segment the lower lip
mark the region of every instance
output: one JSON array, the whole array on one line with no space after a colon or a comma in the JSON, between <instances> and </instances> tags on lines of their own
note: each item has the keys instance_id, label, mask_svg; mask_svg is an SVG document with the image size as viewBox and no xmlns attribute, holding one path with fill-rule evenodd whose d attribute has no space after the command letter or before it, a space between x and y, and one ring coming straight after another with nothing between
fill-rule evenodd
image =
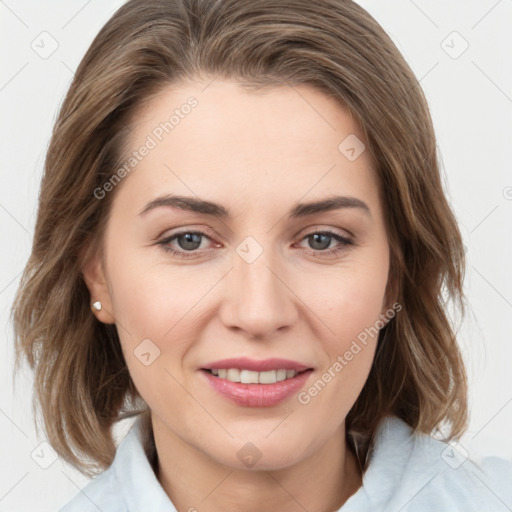
<instances>
[{"instance_id":1,"label":"lower lip","mask_svg":"<svg viewBox=\"0 0 512 512\"><path fill-rule=\"evenodd\" d=\"M240 406L253 407L268 407L276 405L283 401L293 394L299 391L311 374L313 370L308 370L301 373L292 378L277 382L273 384L252 384L236 383L215 376L206 370L201 370L213 388L225 397Z\"/></svg>"}]
</instances>

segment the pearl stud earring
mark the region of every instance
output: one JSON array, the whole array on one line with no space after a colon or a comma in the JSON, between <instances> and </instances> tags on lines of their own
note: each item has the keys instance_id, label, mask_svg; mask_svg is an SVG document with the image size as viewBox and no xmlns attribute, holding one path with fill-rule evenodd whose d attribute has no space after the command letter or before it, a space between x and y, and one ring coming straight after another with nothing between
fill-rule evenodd
<instances>
[{"instance_id":1,"label":"pearl stud earring","mask_svg":"<svg viewBox=\"0 0 512 512\"><path fill-rule=\"evenodd\" d=\"M99 301L97 301L93 303L92 306L96 311L100 311L102 308L101 302Z\"/></svg>"}]
</instances>

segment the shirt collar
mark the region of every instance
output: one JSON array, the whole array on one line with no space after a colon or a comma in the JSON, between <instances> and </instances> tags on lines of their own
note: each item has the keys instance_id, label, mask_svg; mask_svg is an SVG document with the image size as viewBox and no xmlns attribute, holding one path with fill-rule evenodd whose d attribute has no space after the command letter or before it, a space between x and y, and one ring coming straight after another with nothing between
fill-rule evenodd
<instances>
[{"instance_id":1,"label":"shirt collar","mask_svg":"<svg viewBox=\"0 0 512 512\"><path fill-rule=\"evenodd\" d=\"M151 434L144 417L138 417L118 448L112 467L127 508L131 512L138 512L150 508L152 512L177 512L174 506L158 480L148 459L144 447L148 442L148 438Z\"/></svg>"}]
</instances>

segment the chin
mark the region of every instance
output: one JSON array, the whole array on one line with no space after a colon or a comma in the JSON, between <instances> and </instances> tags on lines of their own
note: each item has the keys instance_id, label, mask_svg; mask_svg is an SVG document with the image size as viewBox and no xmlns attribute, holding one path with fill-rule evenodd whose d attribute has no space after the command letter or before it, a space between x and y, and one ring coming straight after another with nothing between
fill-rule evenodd
<instances>
[{"instance_id":1,"label":"chin","mask_svg":"<svg viewBox=\"0 0 512 512\"><path fill-rule=\"evenodd\" d=\"M293 444L285 446L282 439L278 437L272 441L268 440L259 442L243 441L236 442L234 446L226 449L233 452L234 456L226 458L226 453L220 454L220 458L214 457L219 463L237 470L260 471L274 471L288 468L301 461L301 455L306 456L297 448L301 446L303 451L304 443L298 443L298 447Z\"/></svg>"}]
</instances>

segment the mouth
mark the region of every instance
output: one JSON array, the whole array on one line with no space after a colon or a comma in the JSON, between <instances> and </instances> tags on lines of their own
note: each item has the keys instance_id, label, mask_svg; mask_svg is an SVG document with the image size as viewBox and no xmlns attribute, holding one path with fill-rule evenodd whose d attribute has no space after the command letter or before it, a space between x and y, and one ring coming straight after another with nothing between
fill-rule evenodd
<instances>
[{"instance_id":1,"label":"mouth","mask_svg":"<svg viewBox=\"0 0 512 512\"><path fill-rule=\"evenodd\" d=\"M279 382L286 381L294 378L307 372L313 371L312 367L301 371L290 369L278 369L259 372L245 369L231 368L224 368L214 369L202 368L201 370L208 373L217 379L221 379L236 383L252 385L258 384L267 385L275 384Z\"/></svg>"},{"instance_id":2,"label":"mouth","mask_svg":"<svg viewBox=\"0 0 512 512\"><path fill-rule=\"evenodd\" d=\"M211 388L221 397L240 407L269 407L276 406L290 398L304 387L314 371L311 367L300 371L279 369L259 372L242 369L212 369L202 368L200 371Z\"/></svg>"}]
</instances>

